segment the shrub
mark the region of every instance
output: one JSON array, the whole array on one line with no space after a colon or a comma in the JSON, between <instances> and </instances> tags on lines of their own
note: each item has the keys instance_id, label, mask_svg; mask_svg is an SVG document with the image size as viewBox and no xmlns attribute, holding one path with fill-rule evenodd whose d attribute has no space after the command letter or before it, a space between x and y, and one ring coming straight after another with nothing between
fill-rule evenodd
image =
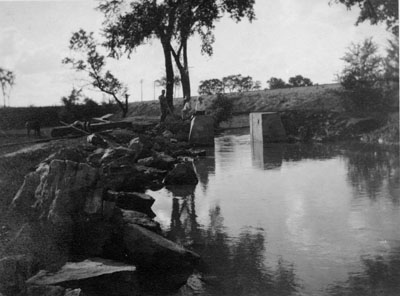
<instances>
[{"instance_id":1,"label":"shrub","mask_svg":"<svg viewBox=\"0 0 400 296\"><path fill-rule=\"evenodd\" d=\"M209 109L210 111L211 109L211 115L214 119L214 123L216 127L222 122L231 119L233 114L232 112L233 110L233 102L223 94L217 94L216 98L212 103Z\"/></svg>"}]
</instances>

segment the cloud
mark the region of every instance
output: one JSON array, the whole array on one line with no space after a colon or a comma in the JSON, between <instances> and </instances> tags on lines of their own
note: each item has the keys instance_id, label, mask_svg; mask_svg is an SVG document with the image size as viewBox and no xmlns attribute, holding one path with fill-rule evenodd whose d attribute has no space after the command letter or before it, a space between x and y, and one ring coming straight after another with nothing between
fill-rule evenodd
<instances>
[{"instance_id":1,"label":"cloud","mask_svg":"<svg viewBox=\"0 0 400 296\"><path fill-rule=\"evenodd\" d=\"M15 66L16 71L26 74L45 73L56 71L61 69L61 63L62 57L59 52L57 52L55 48L50 46L28 50L26 49L20 57Z\"/></svg>"}]
</instances>

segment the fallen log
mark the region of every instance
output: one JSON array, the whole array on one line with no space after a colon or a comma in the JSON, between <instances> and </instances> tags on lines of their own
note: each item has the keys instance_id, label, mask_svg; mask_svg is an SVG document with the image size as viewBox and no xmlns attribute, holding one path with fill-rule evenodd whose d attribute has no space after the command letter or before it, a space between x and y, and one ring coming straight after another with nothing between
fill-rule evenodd
<instances>
[{"instance_id":1,"label":"fallen log","mask_svg":"<svg viewBox=\"0 0 400 296\"><path fill-rule=\"evenodd\" d=\"M121 128L131 128L132 126L131 122L125 121L117 121L119 122L100 123L92 124L89 126L87 131L79 130L75 127L71 125L67 126L62 126L56 127L51 130L51 136L54 137L61 137L66 136L72 134L80 134L80 135L89 133L98 132L110 129Z\"/></svg>"}]
</instances>

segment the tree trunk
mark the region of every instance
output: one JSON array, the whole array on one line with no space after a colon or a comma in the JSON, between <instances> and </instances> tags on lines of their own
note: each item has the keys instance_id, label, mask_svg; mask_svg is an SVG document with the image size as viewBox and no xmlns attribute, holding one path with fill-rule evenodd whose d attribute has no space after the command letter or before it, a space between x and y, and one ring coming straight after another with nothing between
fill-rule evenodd
<instances>
[{"instance_id":1,"label":"tree trunk","mask_svg":"<svg viewBox=\"0 0 400 296\"><path fill-rule=\"evenodd\" d=\"M168 105L172 111L174 110L173 101L173 97L174 77L173 66L172 62L171 51L169 42L163 41L164 40L161 41L162 45L164 54L165 61L166 77L166 98Z\"/></svg>"},{"instance_id":2,"label":"tree trunk","mask_svg":"<svg viewBox=\"0 0 400 296\"><path fill-rule=\"evenodd\" d=\"M189 73L188 65L187 50L187 42L183 41L182 47L183 51L183 65L180 59L180 53L182 52L175 53L175 51L171 50L171 52L173 55L175 62L180 73L183 96L189 99L191 98L190 78Z\"/></svg>"}]
</instances>

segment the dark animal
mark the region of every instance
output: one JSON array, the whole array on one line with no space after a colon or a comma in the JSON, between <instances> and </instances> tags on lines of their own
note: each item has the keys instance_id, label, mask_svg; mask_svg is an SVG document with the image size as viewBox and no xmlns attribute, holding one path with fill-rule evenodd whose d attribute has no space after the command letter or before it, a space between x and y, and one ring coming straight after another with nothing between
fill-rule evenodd
<instances>
[{"instance_id":1,"label":"dark animal","mask_svg":"<svg viewBox=\"0 0 400 296\"><path fill-rule=\"evenodd\" d=\"M27 133L28 137L30 136L30 132L33 131L34 131L34 136L38 136L38 138L41 134L40 129L40 121L36 120L31 120L33 121L27 121L25 125L26 129L27 129Z\"/></svg>"}]
</instances>

